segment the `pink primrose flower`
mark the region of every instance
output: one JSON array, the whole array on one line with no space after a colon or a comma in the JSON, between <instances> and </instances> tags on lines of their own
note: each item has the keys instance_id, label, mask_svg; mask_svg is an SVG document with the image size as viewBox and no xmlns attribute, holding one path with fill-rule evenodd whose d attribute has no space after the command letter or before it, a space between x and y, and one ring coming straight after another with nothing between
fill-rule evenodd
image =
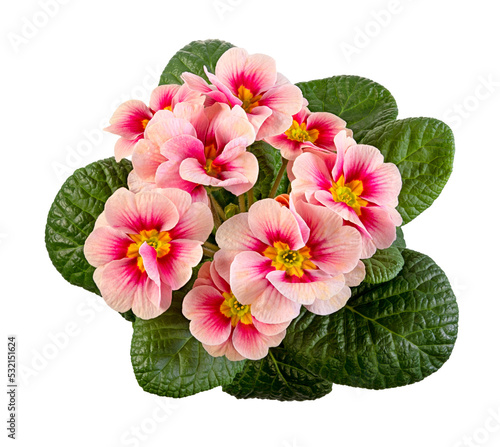
<instances>
[{"instance_id":1,"label":"pink primrose flower","mask_svg":"<svg viewBox=\"0 0 500 447\"><path fill-rule=\"evenodd\" d=\"M174 189L156 189L135 194L121 187L106 202L104 211L98 219L94 229L85 242L84 253L89 263L95 267L94 280L106 303L112 308L120 312L131 310L140 318L145 319L155 318L171 306L172 290L177 290L186 284L192 275L192 268L202 260L202 246L213 229L213 219L209 207L202 203L193 203L189 194L183 191Z\"/></svg>"}]
</instances>

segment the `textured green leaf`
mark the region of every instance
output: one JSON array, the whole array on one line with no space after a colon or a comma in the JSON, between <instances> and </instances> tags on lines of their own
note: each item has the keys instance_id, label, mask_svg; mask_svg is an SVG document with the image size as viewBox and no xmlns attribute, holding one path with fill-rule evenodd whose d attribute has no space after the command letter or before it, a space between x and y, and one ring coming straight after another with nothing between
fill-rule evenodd
<instances>
[{"instance_id":1,"label":"textured green leaf","mask_svg":"<svg viewBox=\"0 0 500 447\"><path fill-rule=\"evenodd\" d=\"M403 232L401 227L397 227L396 230L397 239L396 240L392 245L392 247L396 247L402 249L406 248L406 243L405 241Z\"/></svg>"},{"instance_id":2,"label":"textured green leaf","mask_svg":"<svg viewBox=\"0 0 500 447\"><path fill-rule=\"evenodd\" d=\"M269 355L260 361L247 361L242 372L237 375L232 383L223 387L224 391L238 398L250 398L267 399L283 401L300 401L317 399L331 392L332 383L317 377L294 361L293 356L282 347L271 349Z\"/></svg>"},{"instance_id":3,"label":"textured green leaf","mask_svg":"<svg viewBox=\"0 0 500 447\"><path fill-rule=\"evenodd\" d=\"M247 149L255 155L259 163L259 176L254 188L254 195L256 201L268 197L277 175L282 165L281 152L263 141L258 141ZM286 173L284 174L276 195L286 193L289 183Z\"/></svg>"},{"instance_id":4,"label":"textured green leaf","mask_svg":"<svg viewBox=\"0 0 500 447\"><path fill-rule=\"evenodd\" d=\"M182 84L181 74L185 72L190 72L200 76L207 80L204 70L204 66L208 67L209 72L214 73L216 64L221 55L234 46L227 42L219 40L205 40L203 41L194 41L187 45L177 52L169 62L163 72L160 79L160 85L167 84Z\"/></svg>"},{"instance_id":5,"label":"textured green leaf","mask_svg":"<svg viewBox=\"0 0 500 447\"><path fill-rule=\"evenodd\" d=\"M354 288L352 297L344 308L330 316L317 316L304 310L288 329L284 344L300 364L321 377L335 383L373 389L381 389L407 385L421 380L438 370L450 356L456 340L458 328L458 309L454 294L444 273L430 258L422 254L405 249L403 253L405 265L397 277L390 281L379 285L362 284L358 288Z\"/></svg>"},{"instance_id":6,"label":"textured green leaf","mask_svg":"<svg viewBox=\"0 0 500 447\"><path fill-rule=\"evenodd\" d=\"M342 75L313 81L297 83L297 86L302 90L303 94L309 102L309 109L314 112L329 112L339 116L347 122L347 127L353 131L356 141L360 140L370 130L396 119L398 112L396 101L388 90L379 84L363 77Z\"/></svg>"},{"instance_id":7,"label":"textured green leaf","mask_svg":"<svg viewBox=\"0 0 500 447\"><path fill-rule=\"evenodd\" d=\"M109 158L91 164L74 172L66 181L56 196L48 215L45 233L45 241L49 256L55 267L69 283L99 294L99 291L92 278L95 269L86 260L83 253L83 248L85 241L93 229L96 219L103 211L106 200L119 188L127 186L127 177L132 168L131 163L126 159L117 164L114 158Z\"/></svg>"},{"instance_id":8,"label":"textured green leaf","mask_svg":"<svg viewBox=\"0 0 500 447\"><path fill-rule=\"evenodd\" d=\"M377 250L371 258L361 260L365 264L366 274L364 281L371 284L377 284L386 282L396 277L403 267L404 263L404 260L400 250L406 246L401 228L397 227L397 238L389 249Z\"/></svg>"},{"instance_id":9,"label":"textured green leaf","mask_svg":"<svg viewBox=\"0 0 500 447\"><path fill-rule=\"evenodd\" d=\"M207 353L200 342L193 337L189 330L189 321L182 315L181 308L182 293L175 291L171 307L163 315L151 320L142 320L137 318L133 325L134 329L131 348L132 364L137 381L145 391L158 395L178 398L188 396L230 383L233 379L243 368L245 362L232 362L223 357L214 358Z\"/></svg>"},{"instance_id":10,"label":"textured green leaf","mask_svg":"<svg viewBox=\"0 0 500 447\"><path fill-rule=\"evenodd\" d=\"M375 146L383 153L386 162L391 162L397 165L402 176L403 186L399 198L398 210L402 216L404 223L408 223L430 206L439 195L446 183L452 171L454 152L454 139L452 131L445 123L433 118L410 118L402 120L398 120L372 130L363 138L362 143Z\"/></svg>"}]
</instances>

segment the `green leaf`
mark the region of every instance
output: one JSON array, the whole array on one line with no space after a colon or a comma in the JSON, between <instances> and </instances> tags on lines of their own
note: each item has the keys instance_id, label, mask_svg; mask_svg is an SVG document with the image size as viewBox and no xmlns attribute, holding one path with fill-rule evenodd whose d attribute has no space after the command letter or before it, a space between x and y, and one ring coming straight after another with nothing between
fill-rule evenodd
<instances>
[{"instance_id":1,"label":"green leaf","mask_svg":"<svg viewBox=\"0 0 500 447\"><path fill-rule=\"evenodd\" d=\"M401 227L396 227L396 232L397 238L392 245L392 247L396 247L400 249L402 249L406 248L406 243L405 241L403 232Z\"/></svg>"},{"instance_id":2,"label":"green leaf","mask_svg":"<svg viewBox=\"0 0 500 447\"><path fill-rule=\"evenodd\" d=\"M181 313L183 292L174 292L172 306L162 315L152 320L142 320L137 318L133 325L134 331L132 339L131 352L132 364L137 381L145 391L158 395L178 398L192 395L219 386L229 384L233 379L243 368L245 362L232 362L223 357L212 357L206 352L201 343L192 336L189 330L189 322Z\"/></svg>"},{"instance_id":3,"label":"green leaf","mask_svg":"<svg viewBox=\"0 0 500 447\"><path fill-rule=\"evenodd\" d=\"M48 215L45 233L45 243L50 258L55 267L68 282L100 295L98 289L93 280L93 273L95 269L87 261L83 253L83 248L85 241L93 229L97 217L103 212L105 202L117 189L127 186L127 177L132 168L131 163L127 160L123 160L118 164L113 157L90 164L74 172L66 181L56 196Z\"/></svg>"},{"instance_id":4,"label":"green leaf","mask_svg":"<svg viewBox=\"0 0 500 447\"><path fill-rule=\"evenodd\" d=\"M365 264L366 274L364 281L371 284L377 284L386 282L396 277L403 267L404 263L404 260L400 250L406 247L402 231L398 226L397 231L397 238L392 245L392 246L386 249L378 250L375 253L371 258L361 260Z\"/></svg>"},{"instance_id":5,"label":"green leaf","mask_svg":"<svg viewBox=\"0 0 500 447\"><path fill-rule=\"evenodd\" d=\"M391 162L396 164L402 176L403 184L399 199L398 210L402 216L404 224L408 223L430 206L439 195L446 183L452 171L454 152L454 139L452 131L445 123L433 118L410 118L402 120L398 120L372 130L363 138L362 143L377 147L383 154L386 162Z\"/></svg>"},{"instance_id":6,"label":"green leaf","mask_svg":"<svg viewBox=\"0 0 500 447\"><path fill-rule=\"evenodd\" d=\"M260 200L268 197L271 190L272 186L281 167L282 161L280 151L263 141L258 141L248 148L249 151L255 155L259 163L259 176L254 188L254 194L255 200ZM284 193L286 193L289 183L286 173L283 177L277 192L277 195Z\"/></svg>"},{"instance_id":7,"label":"green leaf","mask_svg":"<svg viewBox=\"0 0 500 447\"><path fill-rule=\"evenodd\" d=\"M219 40L205 40L203 41L194 41L187 45L177 52L169 62L163 72L161 76L159 85L168 84L183 84L181 77L182 73L189 72L201 76L208 81L204 71L204 65L211 73L215 73L215 66L219 58L229 49L234 46L227 42Z\"/></svg>"},{"instance_id":8,"label":"green leaf","mask_svg":"<svg viewBox=\"0 0 500 447\"><path fill-rule=\"evenodd\" d=\"M232 383L223 387L223 391L240 399L249 398L267 399L283 401L300 401L317 399L331 392L332 383L321 379L305 369L293 360L293 356L282 347L271 349L268 355L264 359L257 361L247 361L242 372L237 375Z\"/></svg>"},{"instance_id":9,"label":"green leaf","mask_svg":"<svg viewBox=\"0 0 500 447\"><path fill-rule=\"evenodd\" d=\"M353 131L356 141L360 140L370 130L396 119L398 112L396 101L387 89L377 83L363 77L342 75L313 81L297 83L297 85L302 91L304 96L309 102L309 109L313 112L330 112L344 119L347 123L347 127Z\"/></svg>"},{"instance_id":10,"label":"green leaf","mask_svg":"<svg viewBox=\"0 0 500 447\"><path fill-rule=\"evenodd\" d=\"M405 264L398 276L391 281L377 285L364 284L354 289L352 297L344 308L330 316L317 316L304 310L288 329L284 345L295 357L297 361L322 378L339 384L374 389L381 389L407 385L421 380L438 370L449 358L456 340L458 328L458 309L454 294L444 273L430 258L422 254L405 249L403 253Z\"/></svg>"}]
</instances>

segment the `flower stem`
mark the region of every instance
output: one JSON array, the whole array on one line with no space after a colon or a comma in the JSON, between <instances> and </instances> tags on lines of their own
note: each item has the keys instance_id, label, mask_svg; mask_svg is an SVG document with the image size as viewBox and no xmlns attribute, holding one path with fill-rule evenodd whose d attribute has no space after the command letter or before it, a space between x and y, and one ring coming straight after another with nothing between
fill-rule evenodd
<instances>
[{"instance_id":1,"label":"flower stem","mask_svg":"<svg viewBox=\"0 0 500 447\"><path fill-rule=\"evenodd\" d=\"M248 208L250 208L254 202L254 197L253 188L251 188L247 193L248 204Z\"/></svg>"},{"instance_id":2,"label":"flower stem","mask_svg":"<svg viewBox=\"0 0 500 447\"><path fill-rule=\"evenodd\" d=\"M276 178L269 195L269 198L275 198L276 194L277 191L282 178L287 166L288 162L289 161L284 158L282 158L282 165L278 173Z\"/></svg>"},{"instance_id":3,"label":"flower stem","mask_svg":"<svg viewBox=\"0 0 500 447\"><path fill-rule=\"evenodd\" d=\"M211 251L216 252L220 249L218 246L207 241L205 241L203 245L203 248L205 248Z\"/></svg>"},{"instance_id":4,"label":"flower stem","mask_svg":"<svg viewBox=\"0 0 500 447\"><path fill-rule=\"evenodd\" d=\"M240 211L242 213L246 212L245 194L240 194L242 195L238 196L238 199Z\"/></svg>"},{"instance_id":5,"label":"flower stem","mask_svg":"<svg viewBox=\"0 0 500 447\"><path fill-rule=\"evenodd\" d=\"M206 257L213 258L215 253L215 252L204 247L203 248L203 253Z\"/></svg>"}]
</instances>

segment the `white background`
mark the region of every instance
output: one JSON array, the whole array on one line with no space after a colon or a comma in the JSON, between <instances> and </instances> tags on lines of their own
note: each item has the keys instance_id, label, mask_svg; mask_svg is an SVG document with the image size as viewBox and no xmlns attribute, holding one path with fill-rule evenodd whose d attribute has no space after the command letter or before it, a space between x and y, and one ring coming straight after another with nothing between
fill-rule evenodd
<instances>
[{"instance_id":1,"label":"white background","mask_svg":"<svg viewBox=\"0 0 500 447\"><path fill-rule=\"evenodd\" d=\"M17 446L218 446L223 445L289 447L344 446L425 447L500 446L500 402L498 252L499 111L500 87L498 7L494 1L320 1L220 0L192 1L68 0L47 18L38 0L7 2L1 15L1 164L0 263L2 298L2 344L9 333L18 335L20 375ZM221 38L254 53L266 53L277 59L278 67L293 83L346 73L366 76L389 88L399 104L399 117L432 116L450 123L456 135L456 157L453 175L436 204L404 229L408 247L429 254L448 274L460 306L460 334L451 358L440 371L415 385L382 391L360 390L339 386L319 402L295 403L235 399L217 389L182 400L160 399L145 392L137 385L128 356L132 327L115 312L103 306L99 298L66 283L51 264L44 248L44 224L50 204L68 174L78 167L112 155L115 138L100 131L119 103L131 98L145 99L157 83L162 68L176 51L194 39ZM6 435L7 402L3 391L1 445L8 445ZM2 384L6 379L5 355L2 356Z\"/></svg>"}]
</instances>

